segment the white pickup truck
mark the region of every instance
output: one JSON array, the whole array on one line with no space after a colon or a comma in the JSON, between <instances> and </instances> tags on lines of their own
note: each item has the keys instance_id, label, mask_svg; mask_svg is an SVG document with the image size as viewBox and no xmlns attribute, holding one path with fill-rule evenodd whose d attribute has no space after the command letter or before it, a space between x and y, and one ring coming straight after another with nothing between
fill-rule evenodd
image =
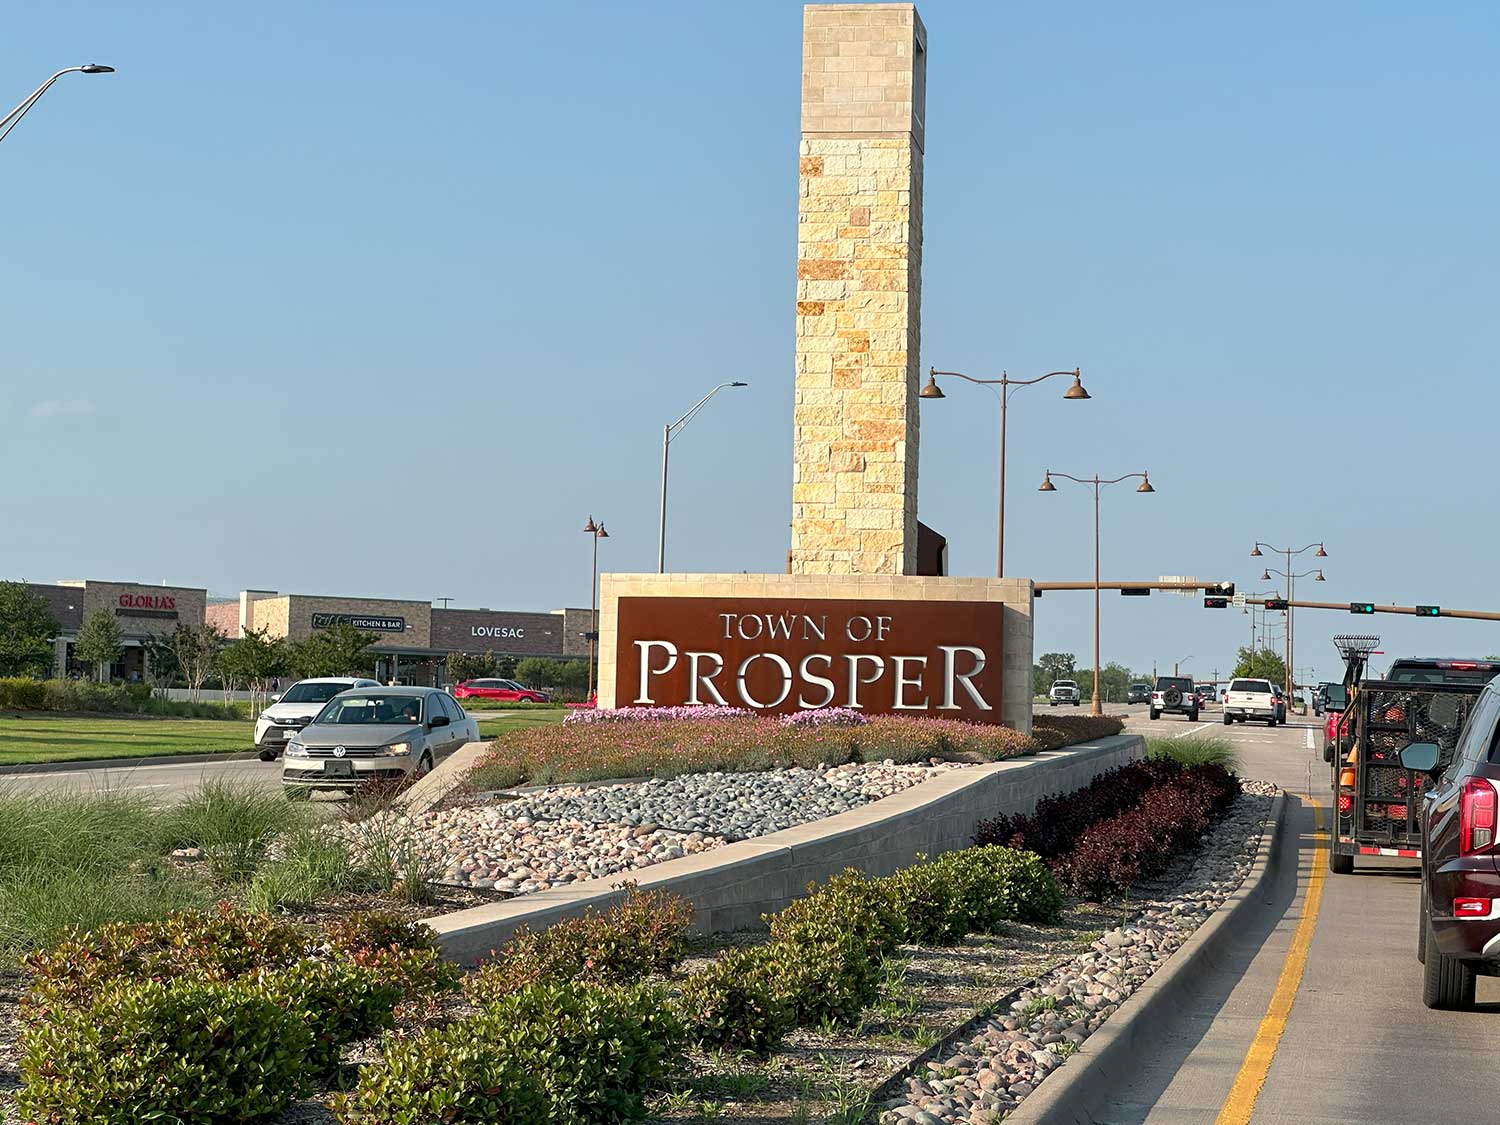
<instances>
[{"instance_id":1,"label":"white pickup truck","mask_svg":"<svg viewBox=\"0 0 1500 1125\"><path fill-rule=\"evenodd\" d=\"M1075 706L1081 705L1081 694L1078 684L1072 680L1060 679L1053 682L1049 695L1049 705L1054 706L1063 703L1070 703Z\"/></svg>"},{"instance_id":2,"label":"white pickup truck","mask_svg":"<svg viewBox=\"0 0 1500 1125\"><path fill-rule=\"evenodd\" d=\"M1263 679L1237 678L1229 684L1223 707L1223 721L1226 726L1237 721L1264 720L1269 727L1277 725L1279 711L1276 694L1270 681Z\"/></svg>"}]
</instances>

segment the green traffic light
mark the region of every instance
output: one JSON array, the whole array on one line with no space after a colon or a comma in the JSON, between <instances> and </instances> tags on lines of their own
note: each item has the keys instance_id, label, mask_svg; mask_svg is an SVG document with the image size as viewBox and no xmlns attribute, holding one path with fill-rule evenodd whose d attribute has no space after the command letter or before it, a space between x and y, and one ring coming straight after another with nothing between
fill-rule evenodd
<instances>
[{"instance_id":1,"label":"green traffic light","mask_svg":"<svg viewBox=\"0 0 1500 1125\"><path fill-rule=\"evenodd\" d=\"M1417 616L1432 617L1437 617L1441 616L1441 611L1439 606L1435 605L1419 605L1415 607Z\"/></svg>"},{"instance_id":2,"label":"green traffic light","mask_svg":"<svg viewBox=\"0 0 1500 1125\"><path fill-rule=\"evenodd\" d=\"M1372 614L1376 611L1373 603L1357 602L1351 602L1349 608L1351 613L1362 614Z\"/></svg>"}]
</instances>

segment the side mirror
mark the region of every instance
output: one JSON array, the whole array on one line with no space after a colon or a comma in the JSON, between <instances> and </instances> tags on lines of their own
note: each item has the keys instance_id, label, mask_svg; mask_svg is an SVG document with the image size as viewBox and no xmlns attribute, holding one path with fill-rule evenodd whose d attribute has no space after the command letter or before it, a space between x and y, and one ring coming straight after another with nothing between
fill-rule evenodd
<instances>
[{"instance_id":1,"label":"side mirror","mask_svg":"<svg viewBox=\"0 0 1500 1125\"><path fill-rule=\"evenodd\" d=\"M1432 743L1411 743L1400 752L1400 760L1403 767L1416 772L1432 774L1437 770L1439 758L1439 747Z\"/></svg>"},{"instance_id":2,"label":"side mirror","mask_svg":"<svg viewBox=\"0 0 1500 1125\"><path fill-rule=\"evenodd\" d=\"M441 727L450 725L450 718L446 715L433 716L429 723L429 729L433 729Z\"/></svg>"}]
</instances>

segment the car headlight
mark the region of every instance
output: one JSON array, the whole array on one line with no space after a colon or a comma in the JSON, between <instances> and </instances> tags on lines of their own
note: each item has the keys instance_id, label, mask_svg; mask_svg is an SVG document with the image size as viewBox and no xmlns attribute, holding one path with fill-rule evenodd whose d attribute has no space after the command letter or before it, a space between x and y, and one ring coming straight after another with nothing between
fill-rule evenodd
<instances>
[{"instance_id":1,"label":"car headlight","mask_svg":"<svg viewBox=\"0 0 1500 1125\"><path fill-rule=\"evenodd\" d=\"M412 744L409 742L397 742L386 745L382 750L382 753L387 756L401 756L408 755L412 749Z\"/></svg>"},{"instance_id":2,"label":"car headlight","mask_svg":"<svg viewBox=\"0 0 1500 1125\"><path fill-rule=\"evenodd\" d=\"M305 745L294 739L286 744L284 752L286 757L295 758L305 758L309 756Z\"/></svg>"},{"instance_id":3,"label":"car headlight","mask_svg":"<svg viewBox=\"0 0 1500 1125\"><path fill-rule=\"evenodd\" d=\"M272 717L269 713L269 711L262 711L258 716L258 720L264 720L268 721L272 719Z\"/></svg>"}]
</instances>

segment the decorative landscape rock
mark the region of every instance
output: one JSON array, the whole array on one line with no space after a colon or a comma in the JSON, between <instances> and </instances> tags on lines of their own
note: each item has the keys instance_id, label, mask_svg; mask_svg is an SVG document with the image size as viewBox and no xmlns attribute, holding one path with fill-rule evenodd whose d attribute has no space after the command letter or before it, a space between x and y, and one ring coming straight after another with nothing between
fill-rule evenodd
<instances>
[{"instance_id":1,"label":"decorative landscape rock","mask_svg":"<svg viewBox=\"0 0 1500 1125\"><path fill-rule=\"evenodd\" d=\"M1020 1104L1056 1069L1239 887L1256 856L1275 786L1251 780L1226 816L1217 823L1205 847L1184 876L1170 887L1137 886L1132 893L1146 895L1134 920L1103 935L1084 953L1024 988L1009 1009L971 1027L966 1040L954 1046L942 1062L928 1062L924 1074L907 1078L905 1096L886 1103L879 1125L938 1122L944 1125L989 1125Z\"/></svg>"},{"instance_id":2,"label":"decorative landscape rock","mask_svg":"<svg viewBox=\"0 0 1500 1125\"><path fill-rule=\"evenodd\" d=\"M542 820L575 819L593 823L650 824L685 832L700 832L735 840L755 837L833 815L894 794L945 770L964 767L954 764L898 765L888 761L881 763L855 763L823 769L794 768L759 772L693 774L632 784L588 788L564 786L510 805L511 814Z\"/></svg>"}]
</instances>

